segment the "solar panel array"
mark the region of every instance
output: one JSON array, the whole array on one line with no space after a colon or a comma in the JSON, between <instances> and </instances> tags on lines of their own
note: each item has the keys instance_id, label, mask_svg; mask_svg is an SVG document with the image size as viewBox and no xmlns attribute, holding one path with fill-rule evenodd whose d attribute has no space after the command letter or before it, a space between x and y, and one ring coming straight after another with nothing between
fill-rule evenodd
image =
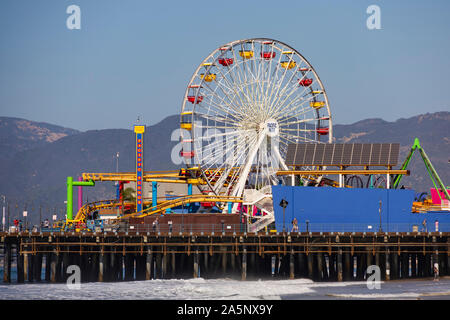
<instances>
[{"instance_id":1,"label":"solar panel array","mask_svg":"<svg viewBox=\"0 0 450 320\"><path fill-rule=\"evenodd\" d=\"M400 143L370 143L332 144L299 143L288 145L286 160L286 165L291 166L305 166L309 165L318 166L396 166L398 162Z\"/></svg>"}]
</instances>

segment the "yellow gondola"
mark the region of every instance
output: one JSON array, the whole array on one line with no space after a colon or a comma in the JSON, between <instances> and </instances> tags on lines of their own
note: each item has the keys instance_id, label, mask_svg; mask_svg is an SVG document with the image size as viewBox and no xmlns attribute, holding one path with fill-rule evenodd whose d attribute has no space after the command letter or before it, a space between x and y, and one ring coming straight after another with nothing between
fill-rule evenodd
<instances>
[{"instance_id":1,"label":"yellow gondola","mask_svg":"<svg viewBox=\"0 0 450 320\"><path fill-rule=\"evenodd\" d=\"M325 102L323 101L314 101L310 102L310 105L312 108L319 109L325 106Z\"/></svg>"},{"instance_id":2,"label":"yellow gondola","mask_svg":"<svg viewBox=\"0 0 450 320\"><path fill-rule=\"evenodd\" d=\"M294 61L283 61L282 63L281 61L281 66L286 69L291 69L295 67L296 66L296 62Z\"/></svg>"},{"instance_id":3,"label":"yellow gondola","mask_svg":"<svg viewBox=\"0 0 450 320\"><path fill-rule=\"evenodd\" d=\"M192 130L192 123L186 123L188 122L183 123L183 122L180 124L180 128L183 129L188 130Z\"/></svg>"},{"instance_id":4,"label":"yellow gondola","mask_svg":"<svg viewBox=\"0 0 450 320\"><path fill-rule=\"evenodd\" d=\"M205 76L202 72L200 75L200 78L205 80L207 82L211 82L216 79L216 74L210 73L212 74L208 74Z\"/></svg>"},{"instance_id":5,"label":"yellow gondola","mask_svg":"<svg viewBox=\"0 0 450 320\"><path fill-rule=\"evenodd\" d=\"M252 58L254 54L254 51L250 50L240 50L239 53L242 58L247 59Z\"/></svg>"},{"instance_id":6,"label":"yellow gondola","mask_svg":"<svg viewBox=\"0 0 450 320\"><path fill-rule=\"evenodd\" d=\"M312 93L317 95L318 94L323 94L323 91L321 90L316 90L312 91Z\"/></svg>"}]
</instances>

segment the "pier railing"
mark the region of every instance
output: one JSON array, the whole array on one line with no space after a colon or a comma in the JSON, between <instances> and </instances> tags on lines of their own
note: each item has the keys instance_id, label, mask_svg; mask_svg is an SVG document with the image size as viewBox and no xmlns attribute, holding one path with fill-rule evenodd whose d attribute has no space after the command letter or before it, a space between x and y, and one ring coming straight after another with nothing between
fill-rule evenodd
<instances>
[{"instance_id":1,"label":"pier railing","mask_svg":"<svg viewBox=\"0 0 450 320\"><path fill-rule=\"evenodd\" d=\"M434 223L426 225L411 223L382 223L381 228L379 223L367 224L369 223L300 223L298 226L298 232L450 232L450 223L439 223L437 227ZM292 225L287 223L276 223L273 229L279 232L296 232Z\"/></svg>"},{"instance_id":2,"label":"pier railing","mask_svg":"<svg viewBox=\"0 0 450 320\"><path fill-rule=\"evenodd\" d=\"M450 223L439 223L437 227L434 223L426 225L410 223L385 223L380 226L379 223L368 224L366 223L299 223L297 231L290 223L275 223L260 231L261 233L269 232L273 233L280 232L288 232L292 233L299 232L365 232L369 233L374 232L450 232ZM160 224L155 226L146 224L122 224L118 229L118 225L111 225L105 224L101 230L91 230L99 232L104 231L108 232L113 231L124 232L155 233L191 233L243 233L247 232L247 224L225 224ZM28 230L31 232L56 232L65 231L58 228L37 228L37 230ZM13 232L25 231L25 229L20 230L14 230Z\"/></svg>"}]
</instances>

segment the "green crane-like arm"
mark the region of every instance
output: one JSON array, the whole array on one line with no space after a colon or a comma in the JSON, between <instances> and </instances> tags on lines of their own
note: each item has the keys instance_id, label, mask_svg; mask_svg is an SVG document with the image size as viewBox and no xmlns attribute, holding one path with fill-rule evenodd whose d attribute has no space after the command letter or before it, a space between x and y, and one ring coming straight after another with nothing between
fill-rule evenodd
<instances>
[{"instance_id":1,"label":"green crane-like arm","mask_svg":"<svg viewBox=\"0 0 450 320\"><path fill-rule=\"evenodd\" d=\"M442 199L439 191L439 187L443 191L445 195L446 199L450 201L450 196L445 185L443 183L433 166L429 158L420 144L418 138L415 138L414 143L408 155L402 165L401 169L405 171L408 166L415 151L418 150L423 160L427 170L428 174L429 174L435 188L438 192L439 197ZM404 175L397 175L394 180L393 188L397 188L403 176ZM439 186L437 188L436 181Z\"/></svg>"},{"instance_id":2,"label":"green crane-like arm","mask_svg":"<svg viewBox=\"0 0 450 320\"><path fill-rule=\"evenodd\" d=\"M73 181L73 177L69 176L68 178L67 176L67 204L66 211L67 219L65 220L73 220L73 186L95 186L95 182L93 180L87 181Z\"/></svg>"}]
</instances>

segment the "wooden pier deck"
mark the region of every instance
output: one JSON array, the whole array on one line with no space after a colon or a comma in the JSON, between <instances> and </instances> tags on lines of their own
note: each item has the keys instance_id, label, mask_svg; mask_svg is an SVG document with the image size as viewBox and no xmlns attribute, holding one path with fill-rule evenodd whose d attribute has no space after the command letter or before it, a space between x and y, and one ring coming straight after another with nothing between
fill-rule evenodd
<instances>
[{"instance_id":1,"label":"wooden pier deck","mask_svg":"<svg viewBox=\"0 0 450 320\"><path fill-rule=\"evenodd\" d=\"M450 232L364 233L338 233L334 232L308 233L180 233L130 232L78 233L72 232L34 233L22 232L18 233L0 233L3 250L3 283L41 282L66 282L69 275L66 270L71 264L80 267L82 282L105 281L124 281L158 279L182 279L200 277L207 279L224 277L245 280L262 279L275 277L283 279L308 278L318 281L333 281L364 280L368 265L380 266L382 280L425 277L433 276L433 264L438 262L440 275L450 275ZM17 279L11 279L12 265L16 268Z\"/></svg>"}]
</instances>

